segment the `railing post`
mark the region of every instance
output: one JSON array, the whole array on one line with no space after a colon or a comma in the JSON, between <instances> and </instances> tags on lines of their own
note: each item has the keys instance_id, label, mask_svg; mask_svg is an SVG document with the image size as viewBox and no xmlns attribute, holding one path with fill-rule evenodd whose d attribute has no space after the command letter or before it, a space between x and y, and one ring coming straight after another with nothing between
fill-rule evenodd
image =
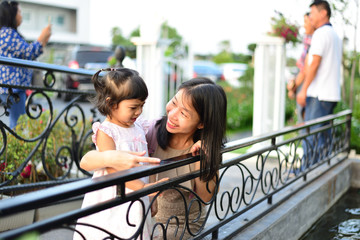
<instances>
[{"instance_id":1,"label":"railing post","mask_svg":"<svg viewBox=\"0 0 360 240\"><path fill-rule=\"evenodd\" d=\"M218 238L218 232L219 234L218 230L218 229L212 232L212 240L217 240Z\"/></svg>"},{"instance_id":2,"label":"railing post","mask_svg":"<svg viewBox=\"0 0 360 240\"><path fill-rule=\"evenodd\" d=\"M346 123L347 131L347 135L346 133L347 141L348 149L348 153L350 153L350 147L351 131L351 123L352 113L346 116L347 124Z\"/></svg>"}]
</instances>

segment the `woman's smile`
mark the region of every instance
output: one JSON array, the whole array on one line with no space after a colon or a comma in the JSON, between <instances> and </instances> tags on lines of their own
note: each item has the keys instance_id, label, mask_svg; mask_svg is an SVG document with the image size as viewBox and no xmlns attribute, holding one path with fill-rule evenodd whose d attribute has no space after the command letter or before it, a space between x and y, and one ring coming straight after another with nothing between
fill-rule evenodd
<instances>
[{"instance_id":1,"label":"woman's smile","mask_svg":"<svg viewBox=\"0 0 360 240\"><path fill-rule=\"evenodd\" d=\"M172 129L176 128L178 126L174 124L169 120L167 122L167 126Z\"/></svg>"}]
</instances>

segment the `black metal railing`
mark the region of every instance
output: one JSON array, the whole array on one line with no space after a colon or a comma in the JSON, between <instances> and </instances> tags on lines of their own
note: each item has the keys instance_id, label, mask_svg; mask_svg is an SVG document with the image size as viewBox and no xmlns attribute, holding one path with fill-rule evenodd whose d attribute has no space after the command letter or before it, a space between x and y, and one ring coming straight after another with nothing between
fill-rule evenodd
<instances>
[{"instance_id":1,"label":"black metal railing","mask_svg":"<svg viewBox=\"0 0 360 240\"><path fill-rule=\"evenodd\" d=\"M61 81L56 78L55 73L66 74L73 74L89 76L93 75L94 71L82 69L73 69L63 66L10 58L0 57L0 64L36 69L40 69L45 72L44 76L43 87L37 86L17 86L4 84L0 84L0 87L4 87L9 89L9 97L17 98L12 89L25 89L33 91L27 98L25 109L26 112L19 121L18 125L15 129L11 129L6 121L9 114L8 112L12 105L11 101L2 102L0 106L0 136L1 140L0 157L1 168L0 179L0 193L9 193L18 194L18 190L24 190L24 188L40 188L49 185L53 185L55 180L57 184L72 181L68 179L70 172L76 168L84 174L90 176L90 174L79 167L79 160L83 152L92 147L88 144L85 144L91 134L91 122L97 119L97 112L91 106L87 118L80 100L92 93L91 91L81 91L62 88L54 88L56 81ZM55 99L52 95L61 93L66 94L72 94L76 97L70 102L65 104L59 109L55 109L54 104ZM31 174L25 178L21 176L27 168L31 168ZM50 181L46 185L46 181L37 182L36 178L41 178ZM62 139L67 141L61 142L58 137L66 132ZM34 182L35 183L18 185L19 182L22 183ZM19 150L25 152L23 155L19 154ZM40 172L35 170L41 168Z\"/></svg>"},{"instance_id":2,"label":"black metal railing","mask_svg":"<svg viewBox=\"0 0 360 240\"><path fill-rule=\"evenodd\" d=\"M161 220L157 218L151 230L153 236L162 239L170 232L170 226L175 227L176 239L184 239L224 238L233 236L272 210L302 188L316 179L347 158L350 146L351 111L349 110L291 127L287 127L279 131L262 136L248 138L228 143L223 150L223 158L216 184L215 194L209 202L205 202L191 189L181 184L199 176L199 172L193 172L125 195L125 184L130 181L187 165L199 161L197 156L188 155L162 161L161 165L147 165L93 179L87 178L74 181L68 177L73 166L77 166L85 140L88 136L84 127L75 128L80 122L78 117L70 117L69 108L82 108L75 98L56 117L51 111L46 126L41 132L41 136L23 140L21 135L12 130L0 120L0 127L4 141L0 156L7 152L6 134L16 136L22 141L34 142L38 141L30 153L34 157L36 150L40 150L41 160L46 169L47 159L47 148L51 132L62 117L73 124L64 123L71 131L71 140L69 145L60 145L55 151L55 166L61 167L61 174L54 176L54 180L34 184L30 187L48 188L6 199L0 201L0 219L30 210L58 204L68 200L81 197L87 193L107 187L116 186L119 190L119 195L111 199L86 208L67 211L37 222L0 233L0 239L13 239L26 233L42 234L57 229L74 232L80 237L87 231L80 227L82 218L115 206L128 204L126 217L135 204L141 207L143 215L141 221L135 224L129 220L122 220L123 224L134 232L125 238L136 239L143 234L144 222L151 213L151 206L169 193L178 194L183 201L182 208L178 209L179 213L170 215ZM20 187L10 185L15 177L19 177L33 157L27 157L14 173L2 171L1 175L11 176L0 188L0 193L9 193ZM87 228L96 228L110 239L121 239L125 236L115 236L106 229L88 225ZM33 87L33 94L41 94L46 96L47 89L40 89ZM153 200L146 202L146 196L155 192ZM46 65L43 69L49 68L55 71L56 66ZM194 207L198 210L189 215ZM48 173L53 174L51 169L47 169ZM87 122L81 118L85 126ZM286 191L290 186L292 191ZM257 208L262 209L253 212Z\"/></svg>"}]
</instances>

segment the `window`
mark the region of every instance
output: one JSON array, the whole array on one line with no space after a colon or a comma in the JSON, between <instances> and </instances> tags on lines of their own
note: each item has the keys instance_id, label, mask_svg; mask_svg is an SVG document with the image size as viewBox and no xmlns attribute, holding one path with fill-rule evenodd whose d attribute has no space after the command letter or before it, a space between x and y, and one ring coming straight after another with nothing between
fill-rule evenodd
<instances>
[{"instance_id":1,"label":"window","mask_svg":"<svg viewBox=\"0 0 360 240\"><path fill-rule=\"evenodd\" d=\"M59 15L56 20L56 24L60 26L63 26L65 21L65 19L63 15Z\"/></svg>"},{"instance_id":2,"label":"window","mask_svg":"<svg viewBox=\"0 0 360 240\"><path fill-rule=\"evenodd\" d=\"M30 12L24 11L22 14L22 18L24 22L30 22L31 18L31 16Z\"/></svg>"}]
</instances>

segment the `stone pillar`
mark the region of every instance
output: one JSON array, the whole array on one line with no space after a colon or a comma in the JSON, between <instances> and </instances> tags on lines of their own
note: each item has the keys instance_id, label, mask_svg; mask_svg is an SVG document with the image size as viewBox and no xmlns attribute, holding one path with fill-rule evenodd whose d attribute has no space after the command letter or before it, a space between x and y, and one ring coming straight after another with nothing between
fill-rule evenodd
<instances>
[{"instance_id":1,"label":"stone pillar","mask_svg":"<svg viewBox=\"0 0 360 240\"><path fill-rule=\"evenodd\" d=\"M253 128L252 130L253 136L256 136L275 131L284 128L285 114L286 85L285 78L285 63L286 59L285 48L285 44L283 38L276 37L264 36L258 43L255 51L254 74L254 98L253 121Z\"/></svg>"},{"instance_id":2,"label":"stone pillar","mask_svg":"<svg viewBox=\"0 0 360 240\"><path fill-rule=\"evenodd\" d=\"M164 101L164 88L163 63L163 49L159 46L160 32L160 28L161 24L156 17L149 17L140 27L140 37L133 38L132 41L136 46L136 60L137 70L147 84L149 95L146 101L143 112L143 118L150 120L162 116L165 110Z\"/></svg>"}]
</instances>

